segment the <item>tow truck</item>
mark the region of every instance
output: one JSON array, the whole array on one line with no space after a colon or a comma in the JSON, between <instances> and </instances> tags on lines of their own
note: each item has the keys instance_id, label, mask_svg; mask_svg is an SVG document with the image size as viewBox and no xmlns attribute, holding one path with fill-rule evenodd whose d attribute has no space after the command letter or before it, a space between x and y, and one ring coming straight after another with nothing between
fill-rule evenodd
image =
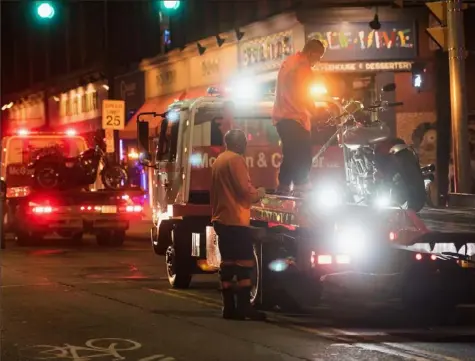
<instances>
[{"instance_id":1,"label":"tow truck","mask_svg":"<svg viewBox=\"0 0 475 361\"><path fill-rule=\"evenodd\" d=\"M31 132L21 128L16 134L7 136L2 140L2 147L4 154L1 172L2 181L6 183L6 206L4 220L5 230L9 233L13 233L18 244L23 245L39 244L46 236L55 234L69 239L73 242L80 242L86 233L95 235L98 244L102 246L117 246L122 245L130 222L142 219L143 200L144 192L139 188L133 188L116 191L101 189L100 179L88 190L82 189L76 189L65 191L35 191L32 186L32 170L28 168L28 164L35 153L46 147L59 146L68 156L73 157L77 156L88 148L86 139L78 135L72 130L62 133Z\"/></svg>"},{"instance_id":2,"label":"tow truck","mask_svg":"<svg viewBox=\"0 0 475 361\"><path fill-rule=\"evenodd\" d=\"M314 192L304 199L269 194L251 208L251 224L254 231L255 259L254 285L250 300L257 306L289 308L304 299L308 306L328 299L332 303L347 299L398 300L411 309L451 309L462 303L473 303L475 299L475 270L470 256L474 255L475 226L465 223L466 230L451 229L448 233L430 229L431 210L423 210L420 214L394 207L372 207L338 201L338 194L325 186L334 183L342 171L342 150L332 145L313 167L318 184ZM194 274L210 274L218 272L220 261L217 237L210 222L211 214L209 187L211 183L211 165L223 148L223 134L232 126L243 129L248 135L247 163L253 185L274 189L280 159L279 138L271 123L272 95L256 100L239 100L218 95L212 88L207 96L173 103L164 114L141 113L137 119L138 146L144 154L142 162L152 168L154 172L152 246L156 255L164 255L170 285L175 288L188 288ZM149 117L162 117L155 155L147 154L149 147ZM317 104L325 109L329 105ZM446 217L450 218L450 211L446 211Z\"/></svg>"}]
</instances>

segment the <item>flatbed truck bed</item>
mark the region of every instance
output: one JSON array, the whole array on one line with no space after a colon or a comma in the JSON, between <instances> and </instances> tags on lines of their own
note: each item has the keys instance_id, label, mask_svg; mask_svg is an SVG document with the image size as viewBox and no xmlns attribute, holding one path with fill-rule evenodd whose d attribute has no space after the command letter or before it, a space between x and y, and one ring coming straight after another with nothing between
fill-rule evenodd
<instances>
[{"instance_id":1,"label":"flatbed truck bed","mask_svg":"<svg viewBox=\"0 0 475 361\"><path fill-rule=\"evenodd\" d=\"M37 244L46 236L56 234L64 238L69 238L74 241L80 241L84 234L94 234L99 245L121 245L124 241L126 232L131 221L141 220L143 215L142 199L145 192L137 187L115 191L107 190L89 191L78 189L63 191L33 192L24 197L7 199L8 221L8 230L14 233L17 242L21 245Z\"/></svg>"}]
</instances>

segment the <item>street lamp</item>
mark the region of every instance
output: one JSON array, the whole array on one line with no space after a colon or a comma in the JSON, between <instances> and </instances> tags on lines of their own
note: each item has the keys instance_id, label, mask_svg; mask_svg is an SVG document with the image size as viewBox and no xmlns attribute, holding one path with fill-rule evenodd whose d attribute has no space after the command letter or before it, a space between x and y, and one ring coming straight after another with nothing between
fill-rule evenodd
<instances>
[{"instance_id":1,"label":"street lamp","mask_svg":"<svg viewBox=\"0 0 475 361\"><path fill-rule=\"evenodd\" d=\"M169 0L171 1L162 1L162 5L164 9L171 10L177 10L180 6L181 1L176 1L178 0L173 1Z\"/></svg>"},{"instance_id":2,"label":"street lamp","mask_svg":"<svg viewBox=\"0 0 475 361\"><path fill-rule=\"evenodd\" d=\"M40 18L45 19L49 19L53 18L55 14L55 10L52 4L48 2L42 2L37 5L37 13Z\"/></svg>"}]
</instances>

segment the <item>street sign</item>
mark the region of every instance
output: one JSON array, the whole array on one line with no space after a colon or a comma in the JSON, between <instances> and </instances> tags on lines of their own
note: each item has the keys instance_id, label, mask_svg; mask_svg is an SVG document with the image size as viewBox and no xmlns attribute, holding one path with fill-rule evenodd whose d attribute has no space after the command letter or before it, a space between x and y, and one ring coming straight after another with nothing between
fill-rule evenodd
<instances>
[{"instance_id":1,"label":"street sign","mask_svg":"<svg viewBox=\"0 0 475 361\"><path fill-rule=\"evenodd\" d=\"M447 12L447 1L439 1L437 2L429 2L425 4L429 10L435 20L430 19L430 27L426 29L427 32L431 39L437 44L439 48L445 51L448 51L448 45ZM462 4L462 11L468 8L468 4Z\"/></svg>"},{"instance_id":2,"label":"street sign","mask_svg":"<svg viewBox=\"0 0 475 361\"><path fill-rule=\"evenodd\" d=\"M102 107L102 125L103 129L122 130L125 128L125 101L121 100L103 100Z\"/></svg>"},{"instance_id":3,"label":"street sign","mask_svg":"<svg viewBox=\"0 0 475 361\"><path fill-rule=\"evenodd\" d=\"M113 129L107 128L109 129L105 129L105 133L106 151L108 153L113 153L115 152L114 135L114 129Z\"/></svg>"}]
</instances>

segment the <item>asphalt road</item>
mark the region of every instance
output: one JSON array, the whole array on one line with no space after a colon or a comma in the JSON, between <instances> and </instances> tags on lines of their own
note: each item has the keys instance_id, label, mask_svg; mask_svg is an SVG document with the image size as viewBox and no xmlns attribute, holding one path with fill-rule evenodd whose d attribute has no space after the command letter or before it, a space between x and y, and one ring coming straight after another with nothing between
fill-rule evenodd
<instances>
[{"instance_id":1,"label":"asphalt road","mask_svg":"<svg viewBox=\"0 0 475 361\"><path fill-rule=\"evenodd\" d=\"M471 325L424 328L403 327L395 314L374 312L361 317L348 317L355 310L331 315L329 310L305 317L270 313L268 323L228 321L220 319L219 295L215 276L197 276L190 290L170 290L165 274L163 258L155 256L146 241L136 235L120 248L100 248L92 240L86 240L84 245L74 247L53 243L33 248L19 248L10 241L1 255L2 270L1 295L1 361L34 360L54 360L93 361L98 360L169 361L173 360L208 361L218 360L233 361L307 360L315 361L386 360L412 360L416 361L437 360L450 361L475 360L475 327ZM472 315L472 309L464 309L462 315Z\"/></svg>"}]
</instances>

